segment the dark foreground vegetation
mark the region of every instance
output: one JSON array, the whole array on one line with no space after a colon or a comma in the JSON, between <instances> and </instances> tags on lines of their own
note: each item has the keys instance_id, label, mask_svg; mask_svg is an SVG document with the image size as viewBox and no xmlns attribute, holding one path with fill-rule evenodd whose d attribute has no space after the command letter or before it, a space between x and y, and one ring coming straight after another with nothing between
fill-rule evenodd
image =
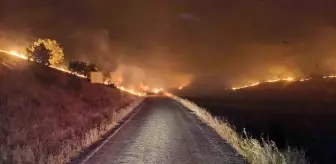
<instances>
[{"instance_id":1,"label":"dark foreground vegetation","mask_svg":"<svg viewBox=\"0 0 336 164\"><path fill-rule=\"evenodd\" d=\"M121 93L114 88L101 85L90 84L87 80L55 70L41 64L37 64L0 54L0 159L0 163L66 163L80 151L94 142L114 126L126 115L132 110L129 106L140 100L136 97L125 93Z\"/></svg>"},{"instance_id":2,"label":"dark foreground vegetation","mask_svg":"<svg viewBox=\"0 0 336 164\"><path fill-rule=\"evenodd\" d=\"M255 138L268 138L274 141L279 148L286 149L288 146L301 148L306 150L306 154L313 163L336 163L335 155L336 139L336 79L315 79L310 81L290 83L283 82L263 84L259 86L235 91L228 91L221 94L202 96L189 96L185 93L183 96L195 102L200 106L207 108L211 114L215 116L224 117L236 127L237 131L242 133L244 128Z\"/></svg>"}]
</instances>

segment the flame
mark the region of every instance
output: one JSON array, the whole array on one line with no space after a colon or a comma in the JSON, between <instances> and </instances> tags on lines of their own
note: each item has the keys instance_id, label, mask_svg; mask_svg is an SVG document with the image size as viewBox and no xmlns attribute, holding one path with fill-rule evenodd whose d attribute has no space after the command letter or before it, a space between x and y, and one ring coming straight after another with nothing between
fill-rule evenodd
<instances>
[{"instance_id":1,"label":"flame","mask_svg":"<svg viewBox=\"0 0 336 164\"><path fill-rule=\"evenodd\" d=\"M289 78L282 79L282 81L287 81L291 82L295 81L295 78L291 77L287 77Z\"/></svg>"},{"instance_id":2,"label":"flame","mask_svg":"<svg viewBox=\"0 0 336 164\"><path fill-rule=\"evenodd\" d=\"M0 50L0 52L2 52L6 54L14 56L24 60L28 60L28 57L23 54L13 50L8 51L4 50ZM74 73L67 69L63 67L59 66L50 66L50 67L59 71L61 71L69 74L73 74L77 76L78 77L82 78L86 78L85 76L77 73ZM130 89L120 86L116 87L121 90L129 93L135 95L140 96L144 96L147 94L140 92L138 92L132 89Z\"/></svg>"},{"instance_id":3,"label":"flame","mask_svg":"<svg viewBox=\"0 0 336 164\"><path fill-rule=\"evenodd\" d=\"M181 90L187 86L188 85L190 84L188 83L186 83L181 85L177 88L180 90Z\"/></svg>"},{"instance_id":4,"label":"flame","mask_svg":"<svg viewBox=\"0 0 336 164\"><path fill-rule=\"evenodd\" d=\"M0 50L0 52L1 52L14 56L18 57L25 60L28 60L28 57L22 54L17 52L18 51L10 50L11 51Z\"/></svg>"},{"instance_id":5,"label":"flame","mask_svg":"<svg viewBox=\"0 0 336 164\"><path fill-rule=\"evenodd\" d=\"M302 82L307 81L312 79L310 78L305 78L297 79L293 77L286 77L288 78L278 79L273 79L267 80L263 82L259 81L251 84L250 85L246 85L237 87L233 87L232 90L237 90L246 88L256 86L260 84L267 83L274 83L282 81L291 82L298 82L296 81ZM324 78L336 78L336 76L324 76Z\"/></svg>"},{"instance_id":6,"label":"flame","mask_svg":"<svg viewBox=\"0 0 336 164\"><path fill-rule=\"evenodd\" d=\"M87 77L81 74L75 73L74 73L67 69L63 67L50 66L50 67L59 71L61 71L69 74L73 74L77 76L78 77L82 78L86 78Z\"/></svg>"},{"instance_id":7,"label":"flame","mask_svg":"<svg viewBox=\"0 0 336 164\"><path fill-rule=\"evenodd\" d=\"M124 91L130 93L134 95L141 96L145 96L146 94L142 92L138 92L133 89L129 89L122 86L117 86L118 89L122 91Z\"/></svg>"},{"instance_id":8,"label":"flame","mask_svg":"<svg viewBox=\"0 0 336 164\"><path fill-rule=\"evenodd\" d=\"M155 88L151 90L153 91L151 92L155 92L153 93L157 94L161 92L165 90L162 88Z\"/></svg>"},{"instance_id":9,"label":"flame","mask_svg":"<svg viewBox=\"0 0 336 164\"><path fill-rule=\"evenodd\" d=\"M249 85L246 85L238 87L233 87L232 90L236 90L250 87L256 86L260 84L262 82L256 82Z\"/></svg>"},{"instance_id":10,"label":"flame","mask_svg":"<svg viewBox=\"0 0 336 164\"><path fill-rule=\"evenodd\" d=\"M141 90L144 91L149 91L150 89L148 85L141 84L140 87Z\"/></svg>"},{"instance_id":11,"label":"flame","mask_svg":"<svg viewBox=\"0 0 336 164\"><path fill-rule=\"evenodd\" d=\"M299 80L301 81L299 82L302 82L307 81L312 79L310 78L303 78Z\"/></svg>"},{"instance_id":12,"label":"flame","mask_svg":"<svg viewBox=\"0 0 336 164\"><path fill-rule=\"evenodd\" d=\"M272 80L268 80L265 82L269 83L273 83L281 81L281 79L274 79Z\"/></svg>"},{"instance_id":13,"label":"flame","mask_svg":"<svg viewBox=\"0 0 336 164\"><path fill-rule=\"evenodd\" d=\"M329 78L336 78L336 75L332 75L328 76L323 76L324 79Z\"/></svg>"},{"instance_id":14,"label":"flame","mask_svg":"<svg viewBox=\"0 0 336 164\"><path fill-rule=\"evenodd\" d=\"M117 88L122 91L124 91L134 95L141 96L146 96L145 92L150 91L151 91L157 94L161 92L163 92L167 95L171 95L170 93L164 92L164 88L155 88L151 89L148 85L145 85L141 84L139 89L143 91L137 91L133 89L130 89L120 85L123 81L122 78L118 78ZM307 81L312 79L310 78L305 78L297 79L293 77L282 78L274 79L272 79L264 81L259 81L246 85L233 87L230 89L235 90L236 90L257 86L264 83L273 83L282 81L291 82L295 82L297 81L302 82ZM14 56L24 60L28 60L28 57L22 53L12 50L7 51L5 50L0 50L0 52L6 53L6 54ZM82 78L86 78L84 75L73 73L69 70L63 67L51 66L50 67L52 68L69 74L73 74L77 76ZM323 76L324 79L331 78L336 78L336 75L331 75L327 76ZM184 84L180 86L177 88L180 90L189 84Z\"/></svg>"},{"instance_id":15,"label":"flame","mask_svg":"<svg viewBox=\"0 0 336 164\"><path fill-rule=\"evenodd\" d=\"M263 82L262 81L258 81L254 83L247 85L237 87L233 87L232 90L237 90L241 89L255 86L259 85L263 83L273 83L283 81L292 82L296 81L296 79L292 77L286 77L288 78L279 79L281 78L277 79L273 79L267 80Z\"/></svg>"}]
</instances>

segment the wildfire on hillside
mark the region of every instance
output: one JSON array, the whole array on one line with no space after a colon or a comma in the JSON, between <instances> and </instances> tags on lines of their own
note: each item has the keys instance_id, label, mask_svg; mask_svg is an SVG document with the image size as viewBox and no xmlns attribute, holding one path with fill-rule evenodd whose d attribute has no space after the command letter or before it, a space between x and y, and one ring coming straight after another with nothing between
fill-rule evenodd
<instances>
[{"instance_id":1,"label":"wildfire on hillside","mask_svg":"<svg viewBox=\"0 0 336 164\"><path fill-rule=\"evenodd\" d=\"M28 60L28 57L22 53L20 53L16 51L11 50L9 51L4 50L0 50L0 52L2 52L6 54L14 56L24 60ZM73 74L81 78L86 78L85 76L80 74L74 73L71 72L71 71L64 67L59 66L59 67L54 66L50 66L50 67L59 71L61 71L69 74ZM117 86L117 88L123 91L130 93L134 95L141 96L145 96L145 93L141 92L139 92L133 89L129 89L122 86Z\"/></svg>"},{"instance_id":2,"label":"wildfire on hillside","mask_svg":"<svg viewBox=\"0 0 336 164\"><path fill-rule=\"evenodd\" d=\"M121 85L123 81L121 77L116 80L120 83L116 84L118 89L122 91L124 91L134 95L141 96L145 96L147 92L151 92L157 94L161 92L165 92L163 88L152 88L147 85L142 84L136 89L127 88ZM311 78L300 78L288 77L286 78L281 78L273 79L262 81L256 81L252 83L245 85L239 86L235 86L230 89L235 90L237 90L255 86L257 86L264 83L273 83L282 81L287 82L303 82L309 80L311 80ZM5 50L0 50L0 52L6 53L6 54L14 56L24 60L29 60L29 58L25 55L16 51L12 50L7 51ZM79 77L83 78L87 78L83 75L79 74L71 72L71 71L64 67L59 66L59 67L54 66L50 66L51 68L70 74L74 74ZM186 86L189 84L187 83L179 86L178 89L181 90ZM323 76L323 78L336 78L336 76L332 75L328 76Z\"/></svg>"},{"instance_id":3,"label":"wildfire on hillside","mask_svg":"<svg viewBox=\"0 0 336 164\"><path fill-rule=\"evenodd\" d=\"M329 78L336 78L336 76L335 75L331 75L329 76L323 76L324 79Z\"/></svg>"},{"instance_id":4,"label":"wildfire on hillside","mask_svg":"<svg viewBox=\"0 0 336 164\"><path fill-rule=\"evenodd\" d=\"M28 60L28 57L22 54L12 50L9 51L1 50L0 51L1 52L14 56L18 57L25 60Z\"/></svg>"},{"instance_id":5,"label":"wildfire on hillside","mask_svg":"<svg viewBox=\"0 0 336 164\"><path fill-rule=\"evenodd\" d=\"M117 86L118 89L122 91L124 91L130 93L134 95L141 96L145 96L147 95L143 92L139 92L133 89L129 89L122 86Z\"/></svg>"},{"instance_id":6,"label":"wildfire on hillside","mask_svg":"<svg viewBox=\"0 0 336 164\"><path fill-rule=\"evenodd\" d=\"M239 86L230 88L233 90L237 90L246 88L250 87L257 86L264 83L274 83L283 81L284 82L302 82L312 79L310 78L300 78L302 79L292 77L288 77L286 78L270 79L271 80L262 81L258 81L254 83L247 85ZM326 78L330 78L330 76L325 76Z\"/></svg>"}]
</instances>

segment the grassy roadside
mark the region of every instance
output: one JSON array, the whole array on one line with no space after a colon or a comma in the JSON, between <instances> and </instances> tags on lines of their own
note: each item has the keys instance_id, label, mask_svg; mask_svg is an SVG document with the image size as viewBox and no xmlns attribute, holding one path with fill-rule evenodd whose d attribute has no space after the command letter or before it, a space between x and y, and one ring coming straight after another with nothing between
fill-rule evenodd
<instances>
[{"instance_id":1,"label":"grassy roadside","mask_svg":"<svg viewBox=\"0 0 336 164\"><path fill-rule=\"evenodd\" d=\"M242 136L236 132L234 128L227 122L218 118L214 117L205 109L198 106L194 103L182 98L176 97L172 97L177 101L190 110L204 123L206 124L214 130L225 140L233 146L248 162L252 164L309 164L309 161L305 157L305 153L299 150L295 149L290 149L283 151L279 150L276 146L274 142L263 139L259 140L251 138L247 134L244 129L245 136Z\"/></svg>"},{"instance_id":2,"label":"grassy roadside","mask_svg":"<svg viewBox=\"0 0 336 164\"><path fill-rule=\"evenodd\" d=\"M94 125L92 118L88 117L89 122L87 122L91 128L86 129L81 126L76 127L76 125L74 124L65 128L61 127L48 127L50 130L45 129L40 131L39 126L48 126L57 124L61 124L61 122L56 121L56 119L48 117L52 120L43 119L39 125L35 125L32 129L13 129L5 138L6 143L1 143L0 150L0 163L13 163L22 164L20 163L56 164L67 163L70 159L74 157L82 150L99 140L105 134L114 127L125 117L136 108L136 107L142 100L138 100L117 111L111 111L110 115L102 117L96 117L95 120L100 120L100 123ZM29 136L31 132L39 135ZM78 116L83 118L84 120L86 116ZM78 122L78 124L82 124L85 122ZM69 123L69 120L65 121Z\"/></svg>"},{"instance_id":3,"label":"grassy roadside","mask_svg":"<svg viewBox=\"0 0 336 164\"><path fill-rule=\"evenodd\" d=\"M37 65L30 64L26 62L14 61L11 67L0 65L0 163L8 163L25 164L29 163L46 164L56 164L67 163L71 158L76 156L79 152L98 140L107 132L115 126L137 106L142 100L142 98L124 93L114 88L96 84L91 84L85 80L57 71Z\"/></svg>"}]
</instances>

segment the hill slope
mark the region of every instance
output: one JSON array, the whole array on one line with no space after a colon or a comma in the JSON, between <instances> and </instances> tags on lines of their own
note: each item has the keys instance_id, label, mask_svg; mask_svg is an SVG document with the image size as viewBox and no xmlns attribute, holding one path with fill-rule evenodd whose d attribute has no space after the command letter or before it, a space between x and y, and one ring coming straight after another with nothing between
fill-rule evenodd
<instances>
[{"instance_id":1,"label":"hill slope","mask_svg":"<svg viewBox=\"0 0 336 164\"><path fill-rule=\"evenodd\" d=\"M0 54L0 158L0 163L64 163L77 154L81 150L96 141L132 110L129 106L140 101L139 98L119 91L111 87L91 84L86 80L54 70L50 68L20 60L15 58Z\"/></svg>"},{"instance_id":2,"label":"hill slope","mask_svg":"<svg viewBox=\"0 0 336 164\"><path fill-rule=\"evenodd\" d=\"M252 137L257 138L263 136L270 139L276 143L279 149L287 149L287 145L301 148L306 151L307 158L313 163L336 163L334 156L334 150L336 143L334 139L336 135L336 78L321 78L315 77L310 80L304 81L290 82L262 83L256 86L235 90L227 90L220 93L205 96L203 95L192 95L182 91L179 94L201 106L207 108L212 115L218 117L223 117L236 126L237 132L243 133L244 128Z\"/></svg>"}]
</instances>

